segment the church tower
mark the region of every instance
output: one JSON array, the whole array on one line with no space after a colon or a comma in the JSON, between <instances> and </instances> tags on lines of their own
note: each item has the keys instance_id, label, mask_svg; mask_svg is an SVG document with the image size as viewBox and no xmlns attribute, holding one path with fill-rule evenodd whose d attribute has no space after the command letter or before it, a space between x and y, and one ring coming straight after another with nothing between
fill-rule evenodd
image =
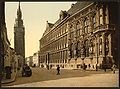
<instances>
[{"instance_id":1,"label":"church tower","mask_svg":"<svg viewBox=\"0 0 120 89\"><path fill-rule=\"evenodd\" d=\"M19 60L20 61L19 64L21 67L24 63L25 65L25 29L23 24L22 15L21 8L20 7L20 3L19 1L19 6L17 12L17 18L15 19L14 30L14 46L15 52L18 53L16 54L21 56L24 58Z\"/></svg>"}]
</instances>

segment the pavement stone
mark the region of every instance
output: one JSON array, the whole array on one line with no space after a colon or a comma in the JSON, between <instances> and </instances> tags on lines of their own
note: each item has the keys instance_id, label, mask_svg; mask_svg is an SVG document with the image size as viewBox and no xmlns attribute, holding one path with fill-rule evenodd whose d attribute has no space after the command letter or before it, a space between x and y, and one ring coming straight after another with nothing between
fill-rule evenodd
<instances>
[{"instance_id":1,"label":"pavement stone","mask_svg":"<svg viewBox=\"0 0 120 89\"><path fill-rule=\"evenodd\" d=\"M119 71L115 71L117 72L114 74L111 73L107 74L93 74L89 76L79 77L66 78L54 80L43 81L39 82L29 83L17 85L9 86L6 87L119 87Z\"/></svg>"}]
</instances>

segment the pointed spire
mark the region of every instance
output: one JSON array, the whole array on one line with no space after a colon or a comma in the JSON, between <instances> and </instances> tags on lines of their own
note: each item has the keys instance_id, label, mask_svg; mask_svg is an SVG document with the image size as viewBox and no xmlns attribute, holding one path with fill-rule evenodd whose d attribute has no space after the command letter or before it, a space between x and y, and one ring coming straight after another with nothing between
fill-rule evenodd
<instances>
[{"instance_id":1,"label":"pointed spire","mask_svg":"<svg viewBox=\"0 0 120 89\"><path fill-rule=\"evenodd\" d=\"M19 11L20 9L20 0L19 2Z\"/></svg>"},{"instance_id":2,"label":"pointed spire","mask_svg":"<svg viewBox=\"0 0 120 89\"><path fill-rule=\"evenodd\" d=\"M20 0L19 2L19 6L17 12L17 18L21 19L22 17L22 15L20 7Z\"/></svg>"}]
</instances>

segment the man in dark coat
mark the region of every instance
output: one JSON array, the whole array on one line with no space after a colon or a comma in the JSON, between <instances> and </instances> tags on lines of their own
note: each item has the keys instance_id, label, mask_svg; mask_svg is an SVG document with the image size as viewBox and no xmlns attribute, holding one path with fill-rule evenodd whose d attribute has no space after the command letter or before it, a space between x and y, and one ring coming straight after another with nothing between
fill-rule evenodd
<instances>
[{"instance_id":1,"label":"man in dark coat","mask_svg":"<svg viewBox=\"0 0 120 89\"><path fill-rule=\"evenodd\" d=\"M57 69L57 75L60 75L60 68L58 64Z\"/></svg>"}]
</instances>

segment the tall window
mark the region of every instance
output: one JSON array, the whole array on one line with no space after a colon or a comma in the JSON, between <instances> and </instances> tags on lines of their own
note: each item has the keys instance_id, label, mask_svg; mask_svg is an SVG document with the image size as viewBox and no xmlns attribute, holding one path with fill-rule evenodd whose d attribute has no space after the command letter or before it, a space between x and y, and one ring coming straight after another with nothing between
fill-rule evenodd
<instances>
[{"instance_id":1,"label":"tall window","mask_svg":"<svg viewBox=\"0 0 120 89\"><path fill-rule=\"evenodd\" d=\"M80 25L80 35L82 35L82 29Z\"/></svg>"},{"instance_id":2,"label":"tall window","mask_svg":"<svg viewBox=\"0 0 120 89\"><path fill-rule=\"evenodd\" d=\"M103 9L101 7L99 11L100 13L100 25L103 25Z\"/></svg>"},{"instance_id":3,"label":"tall window","mask_svg":"<svg viewBox=\"0 0 120 89\"><path fill-rule=\"evenodd\" d=\"M100 40L99 43L100 41L99 45L100 49L99 47L99 54L102 55L102 38L100 36Z\"/></svg>"},{"instance_id":4,"label":"tall window","mask_svg":"<svg viewBox=\"0 0 120 89\"><path fill-rule=\"evenodd\" d=\"M110 23L108 21L108 8L106 6L105 11L105 24L106 24Z\"/></svg>"},{"instance_id":5,"label":"tall window","mask_svg":"<svg viewBox=\"0 0 120 89\"><path fill-rule=\"evenodd\" d=\"M84 33L88 33L88 22L87 17L84 22Z\"/></svg>"},{"instance_id":6,"label":"tall window","mask_svg":"<svg viewBox=\"0 0 120 89\"><path fill-rule=\"evenodd\" d=\"M72 53L71 57L74 58L74 45L72 43L72 49L71 53Z\"/></svg>"},{"instance_id":7,"label":"tall window","mask_svg":"<svg viewBox=\"0 0 120 89\"><path fill-rule=\"evenodd\" d=\"M77 26L77 36L81 35L80 34L80 23L78 21Z\"/></svg>"},{"instance_id":8,"label":"tall window","mask_svg":"<svg viewBox=\"0 0 120 89\"><path fill-rule=\"evenodd\" d=\"M95 46L95 39L93 39L93 55L95 55L95 49L96 51Z\"/></svg>"},{"instance_id":9,"label":"tall window","mask_svg":"<svg viewBox=\"0 0 120 89\"><path fill-rule=\"evenodd\" d=\"M89 51L88 40L86 40L85 43L85 56L88 57L89 55Z\"/></svg>"},{"instance_id":10,"label":"tall window","mask_svg":"<svg viewBox=\"0 0 120 89\"><path fill-rule=\"evenodd\" d=\"M93 18L93 28L97 27L96 26L96 15L94 15Z\"/></svg>"},{"instance_id":11,"label":"tall window","mask_svg":"<svg viewBox=\"0 0 120 89\"><path fill-rule=\"evenodd\" d=\"M79 58L81 56L80 49L80 42L77 43L78 49L77 53L79 54L77 54Z\"/></svg>"},{"instance_id":12,"label":"tall window","mask_svg":"<svg viewBox=\"0 0 120 89\"><path fill-rule=\"evenodd\" d=\"M109 40L107 36L105 40L106 44L106 55L108 55L109 51Z\"/></svg>"}]
</instances>

